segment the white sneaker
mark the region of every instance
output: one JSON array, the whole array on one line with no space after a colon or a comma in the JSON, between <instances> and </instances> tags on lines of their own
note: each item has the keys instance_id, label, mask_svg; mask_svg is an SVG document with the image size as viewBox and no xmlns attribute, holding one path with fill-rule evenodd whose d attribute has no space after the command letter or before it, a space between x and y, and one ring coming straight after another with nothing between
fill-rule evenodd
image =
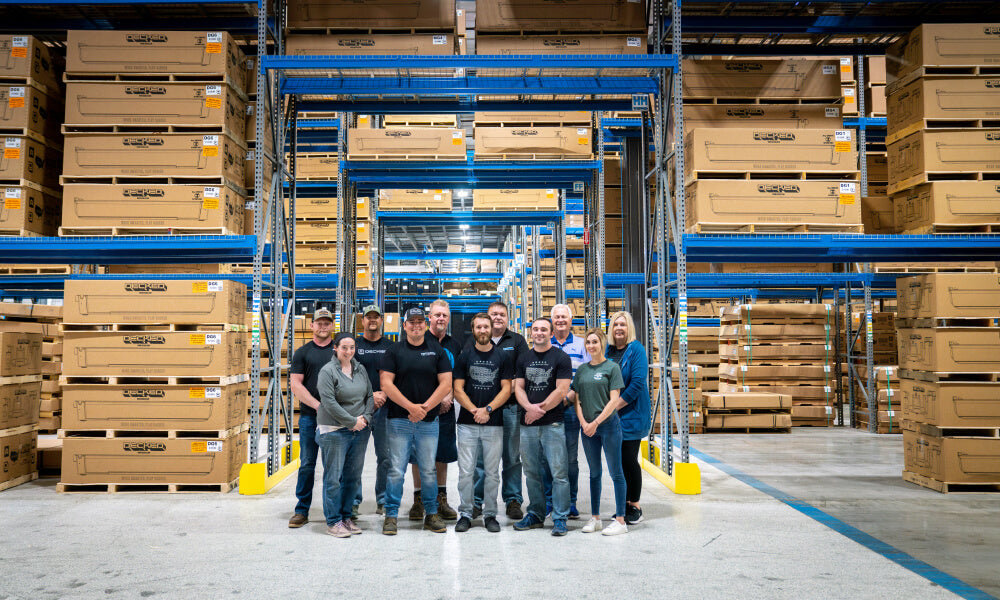
<instances>
[{"instance_id":1,"label":"white sneaker","mask_svg":"<svg viewBox=\"0 0 1000 600\"><path fill-rule=\"evenodd\" d=\"M628 529L627 525L621 523L616 519L611 521L611 524L607 527L602 530L602 535L610 536L628 533Z\"/></svg>"},{"instance_id":2,"label":"white sneaker","mask_svg":"<svg viewBox=\"0 0 1000 600\"><path fill-rule=\"evenodd\" d=\"M601 531L603 527L601 520L597 518L591 517L582 529L582 533L590 533L594 532Z\"/></svg>"}]
</instances>

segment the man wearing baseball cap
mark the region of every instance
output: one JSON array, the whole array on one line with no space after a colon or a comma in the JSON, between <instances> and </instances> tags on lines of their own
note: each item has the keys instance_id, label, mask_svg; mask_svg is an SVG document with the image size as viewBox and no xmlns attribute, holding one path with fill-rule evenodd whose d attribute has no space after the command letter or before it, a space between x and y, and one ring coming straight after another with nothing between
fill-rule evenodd
<instances>
[{"instance_id":1,"label":"man wearing baseball cap","mask_svg":"<svg viewBox=\"0 0 1000 600\"><path fill-rule=\"evenodd\" d=\"M318 445L316 441L317 409L320 404L318 386L318 379L321 369L333 358L334 346L332 342L333 316L329 309L321 308L314 312L310 327L313 333L313 338L294 352L290 369L290 384L293 395L299 400L300 406L299 426L300 464L297 476L296 492L297 502L295 511L288 524L289 528L299 528L307 523L314 485L315 466L318 453Z\"/></svg>"},{"instance_id":2,"label":"man wearing baseball cap","mask_svg":"<svg viewBox=\"0 0 1000 600\"><path fill-rule=\"evenodd\" d=\"M436 482L435 460L439 436L438 405L452 390L452 366L444 349L435 341L428 339L426 317L422 308L414 307L403 313L404 336L385 353L380 375L381 387L388 399L387 429L389 442L390 468L387 481L383 535L397 534L397 519L403 488L403 481L411 453L415 455L422 482ZM438 512L437 491L434 485L424 485L420 491L425 514L423 529L443 534L447 528Z\"/></svg>"},{"instance_id":3,"label":"man wearing baseball cap","mask_svg":"<svg viewBox=\"0 0 1000 600\"><path fill-rule=\"evenodd\" d=\"M387 475L390 467L387 428L387 418L388 408L386 404L387 397L381 389L380 376L379 372L382 361L388 350L394 343L383 336L384 315L381 309L373 304L364 307L362 311L362 335L356 337L356 358L364 367L372 384L376 409L373 421L373 437L377 464L375 486L375 493L377 505L377 514L383 514L384 510ZM360 493L356 504L361 502Z\"/></svg>"}]
</instances>

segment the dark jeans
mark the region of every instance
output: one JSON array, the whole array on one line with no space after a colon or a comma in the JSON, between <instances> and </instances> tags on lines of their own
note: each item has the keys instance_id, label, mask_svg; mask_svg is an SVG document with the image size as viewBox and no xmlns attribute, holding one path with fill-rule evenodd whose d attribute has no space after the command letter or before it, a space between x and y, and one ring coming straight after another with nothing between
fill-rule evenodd
<instances>
[{"instance_id":1,"label":"dark jeans","mask_svg":"<svg viewBox=\"0 0 1000 600\"><path fill-rule=\"evenodd\" d=\"M299 420L300 464L297 474L296 495L298 501L295 508L296 513L307 515L310 509L314 485L314 478L318 452L318 445L316 441L316 433L317 417L313 415L300 414Z\"/></svg>"},{"instance_id":2,"label":"dark jeans","mask_svg":"<svg viewBox=\"0 0 1000 600\"><path fill-rule=\"evenodd\" d=\"M626 501L626 484L622 468L622 460L620 454L622 450L622 435L619 417L614 413L611 418L598 426L595 434L591 437L583 436L582 441L590 472L590 491L591 515L600 515L600 505L602 489L602 474L601 455L603 451L610 475L613 482L615 505L615 517L624 517Z\"/></svg>"}]
</instances>

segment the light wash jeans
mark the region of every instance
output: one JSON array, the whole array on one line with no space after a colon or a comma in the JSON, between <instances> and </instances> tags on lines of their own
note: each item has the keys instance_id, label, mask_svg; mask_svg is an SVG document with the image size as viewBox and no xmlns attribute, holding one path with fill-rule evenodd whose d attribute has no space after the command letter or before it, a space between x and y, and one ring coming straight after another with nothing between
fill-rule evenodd
<instances>
[{"instance_id":1,"label":"light wash jeans","mask_svg":"<svg viewBox=\"0 0 1000 600\"><path fill-rule=\"evenodd\" d=\"M571 505L576 505L578 494L579 464L579 442L581 435L581 427L575 411L575 407L571 405L565 409L564 420L568 461L568 477L570 489L570 497ZM543 456L543 482L547 504L551 504L552 486L552 479L551 472Z\"/></svg>"},{"instance_id":2,"label":"light wash jeans","mask_svg":"<svg viewBox=\"0 0 1000 600\"><path fill-rule=\"evenodd\" d=\"M371 429L366 428L358 432L342 429L321 434L317 432L316 441L321 451L324 471L323 476L323 507L327 525L332 526L340 521L350 519L354 500L361 487L361 477Z\"/></svg>"},{"instance_id":3,"label":"light wash jeans","mask_svg":"<svg viewBox=\"0 0 1000 600\"><path fill-rule=\"evenodd\" d=\"M523 504L522 481L522 462L520 456L520 422L516 403L510 403L502 409L503 431L503 451L502 455L503 467L501 474L502 484L501 494L504 504L514 501ZM474 497L474 506L482 506L484 493L483 462L479 459L476 467Z\"/></svg>"},{"instance_id":4,"label":"light wash jeans","mask_svg":"<svg viewBox=\"0 0 1000 600\"><path fill-rule=\"evenodd\" d=\"M533 426L521 426L520 431L520 444L521 458L526 475L529 502L527 512L535 515L539 520L544 521L546 514L545 500L542 471L542 456L548 462L553 476L553 487L552 492L553 502L552 521L564 521L568 518L570 499L568 476L568 463L565 439L565 427L563 422L553 424Z\"/></svg>"},{"instance_id":5,"label":"light wash jeans","mask_svg":"<svg viewBox=\"0 0 1000 600\"><path fill-rule=\"evenodd\" d=\"M472 519L474 488L474 480L477 469L477 459L483 461L484 469L485 504L483 512L484 517L495 517L497 513L497 500L500 481L499 466L503 448L503 428L498 426L474 425L457 424L457 435L459 478L458 485L460 497L459 513L464 517Z\"/></svg>"},{"instance_id":6,"label":"light wash jeans","mask_svg":"<svg viewBox=\"0 0 1000 600\"><path fill-rule=\"evenodd\" d=\"M402 496L404 477L408 466L411 453L415 456L422 481L436 482L436 471L435 458L437 450L439 427L437 418L430 422L422 421L415 423L405 418L392 418L387 420L389 451L391 464L388 475L385 502L385 517L397 517ZM437 485L426 485L421 487L421 496L426 516L437 514Z\"/></svg>"}]
</instances>

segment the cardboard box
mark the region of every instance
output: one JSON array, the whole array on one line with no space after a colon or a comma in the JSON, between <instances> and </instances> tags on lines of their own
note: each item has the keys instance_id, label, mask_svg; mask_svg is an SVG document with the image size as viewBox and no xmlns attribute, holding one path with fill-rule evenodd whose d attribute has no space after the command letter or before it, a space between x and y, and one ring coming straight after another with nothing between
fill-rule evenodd
<instances>
[{"instance_id":1,"label":"cardboard box","mask_svg":"<svg viewBox=\"0 0 1000 600\"><path fill-rule=\"evenodd\" d=\"M844 126L840 106L819 104L793 105L760 104L744 105L716 104L684 104L684 121L685 131L703 127L716 129L725 128L745 128L749 127L762 128L798 129L837 129Z\"/></svg>"},{"instance_id":2,"label":"cardboard box","mask_svg":"<svg viewBox=\"0 0 1000 600\"><path fill-rule=\"evenodd\" d=\"M142 484L219 484L228 483L238 478L241 465L247 461L247 432L223 439L184 438L180 439L150 438L67 438L63 440L63 456L61 482L71 484L103 483Z\"/></svg>"},{"instance_id":3,"label":"cardboard box","mask_svg":"<svg viewBox=\"0 0 1000 600\"><path fill-rule=\"evenodd\" d=\"M801 99L839 99L842 95L838 60L787 59L731 60L707 59L685 59L682 64L683 74L683 94L685 98L778 98Z\"/></svg>"},{"instance_id":4,"label":"cardboard box","mask_svg":"<svg viewBox=\"0 0 1000 600\"><path fill-rule=\"evenodd\" d=\"M865 97L866 107L866 113L870 116L887 116L887 105L886 86L882 85L872 85L867 88Z\"/></svg>"},{"instance_id":5,"label":"cardboard box","mask_svg":"<svg viewBox=\"0 0 1000 600\"><path fill-rule=\"evenodd\" d=\"M0 86L0 128L9 129L22 128L33 134L35 138L42 137L57 143L61 137L60 123L65 109L61 97L51 97L36 86L14 83L5 83Z\"/></svg>"},{"instance_id":6,"label":"cardboard box","mask_svg":"<svg viewBox=\"0 0 1000 600\"><path fill-rule=\"evenodd\" d=\"M889 177L888 168L888 160L885 153L876 153L866 152L865 157L869 181L888 181Z\"/></svg>"},{"instance_id":7,"label":"cardboard box","mask_svg":"<svg viewBox=\"0 0 1000 600\"><path fill-rule=\"evenodd\" d=\"M160 264L153 265L108 265L105 273L112 274L205 274L219 274L230 273L231 266L224 264L186 264L182 265Z\"/></svg>"},{"instance_id":8,"label":"cardboard box","mask_svg":"<svg viewBox=\"0 0 1000 600\"><path fill-rule=\"evenodd\" d=\"M714 272L723 273L829 273L833 272L831 263L717 263Z\"/></svg>"},{"instance_id":9,"label":"cardboard box","mask_svg":"<svg viewBox=\"0 0 1000 600\"><path fill-rule=\"evenodd\" d=\"M66 102L65 123L69 125L169 125L214 128L221 128L236 139L245 138L246 103L230 86L216 83L182 83L160 82L136 83L101 82L68 82L66 88Z\"/></svg>"},{"instance_id":10,"label":"cardboard box","mask_svg":"<svg viewBox=\"0 0 1000 600\"><path fill-rule=\"evenodd\" d=\"M63 376L124 377L215 377L243 374L247 371L248 334L244 332L174 332L168 331L144 332L67 331L64 335L64 351Z\"/></svg>"},{"instance_id":11,"label":"cardboard box","mask_svg":"<svg viewBox=\"0 0 1000 600\"><path fill-rule=\"evenodd\" d=\"M838 57L839 65L840 80L842 84L853 83L855 80L853 62L853 57Z\"/></svg>"},{"instance_id":12,"label":"cardboard box","mask_svg":"<svg viewBox=\"0 0 1000 600\"><path fill-rule=\"evenodd\" d=\"M308 243L310 244L296 244L295 253L295 263L325 264L334 265L339 263L337 244L331 244L325 245Z\"/></svg>"},{"instance_id":13,"label":"cardboard box","mask_svg":"<svg viewBox=\"0 0 1000 600\"><path fill-rule=\"evenodd\" d=\"M378 205L378 210L437 210L450 211L452 207L452 190L433 190L427 189L405 190L380 189L378 193L379 200Z\"/></svg>"},{"instance_id":14,"label":"cardboard box","mask_svg":"<svg viewBox=\"0 0 1000 600\"><path fill-rule=\"evenodd\" d=\"M52 52L50 48L32 36L20 35L0 35L0 74L5 80L20 79L30 79L47 88L52 93L57 93L60 86L63 59L57 54Z\"/></svg>"},{"instance_id":15,"label":"cardboard box","mask_svg":"<svg viewBox=\"0 0 1000 600\"><path fill-rule=\"evenodd\" d=\"M65 161L63 175L69 177L187 177L226 178L240 186L244 180L246 148L227 135L217 134L165 133L128 135L112 134L81 134L67 135L65 139Z\"/></svg>"},{"instance_id":16,"label":"cardboard box","mask_svg":"<svg viewBox=\"0 0 1000 600\"><path fill-rule=\"evenodd\" d=\"M244 230L244 208L246 198L230 186L213 186L182 184L67 184L64 188L62 211L62 224L63 228L82 227L133 227L222 228L239 235Z\"/></svg>"},{"instance_id":17,"label":"cardboard box","mask_svg":"<svg viewBox=\"0 0 1000 600\"><path fill-rule=\"evenodd\" d=\"M333 33L328 35L290 34L286 39L286 54L295 56L362 55L453 55L455 51L455 36L450 33L371 34Z\"/></svg>"},{"instance_id":18,"label":"cardboard box","mask_svg":"<svg viewBox=\"0 0 1000 600\"><path fill-rule=\"evenodd\" d=\"M365 0L361 2L354 0L291 0L287 7L288 26L294 28L334 28L349 29L412 28L454 30L456 22L455 0Z\"/></svg>"},{"instance_id":19,"label":"cardboard box","mask_svg":"<svg viewBox=\"0 0 1000 600\"><path fill-rule=\"evenodd\" d=\"M15 230L21 230L38 234L44 236L53 236L57 234L62 207L61 199L46 192L25 186L4 186L3 191L3 203L0 207L0 231Z\"/></svg>"},{"instance_id":20,"label":"cardboard box","mask_svg":"<svg viewBox=\"0 0 1000 600\"><path fill-rule=\"evenodd\" d=\"M0 476L0 484L37 472L37 430L13 435L0 436Z\"/></svg>"},{"instance_id":21,"label":"cardboard box","mask_svg":"<svg viewBox=\"0 0 1000 600\"><path fill-rule=\"evenodd\" d=\"M857 97L857 90L853 87L841 87L842 113L845 116L857 116L859 113L859 107Z\"/></svg>"},{"instance_id":22,"label":"cardboard box","mask_svg":"<svg viewBox=\"0 0 1000 600\"><path fill-rule=\"evenodd\" d=\"M559 204L558 190L552 189L499 189L495 190L475 189L473 193L473 210L496 210L500 209L527 210L558 210Z\"/></svg>"},{"instance_id":23,"label":"cardboard box","mask_svg":"<svg viewBox=\"0 0 1000 600\"><path fill-rule=\"evenodd\" d=\"M700 180L689 185L686 190L686 224L688 231L693 231L697 224L749 224L787 223L861 225L861 212L856 182L789 181L735 180Z\"/></svg>"},{"instance_id":24,"label":"cardboard box","mask_svg":"<svg viewBox=\"0 0 1000 600\"><path fill-rule=\"evenodd\" d=\"M248 101L245 106L244 133L244 138L248 145L257 143L256 130L256 111L257 101ZM265 117L265 146L268 151L273 151L273 135L272 120Z\"/></svg>"},{"instance_id":25,"label":"cardboard box","mask_svg":"<svg viewBox=\"0 0 1000 600\"><path fill-rule=\"evenodd\" d=\"M968 24L923 24L890 46L886 51L886 68L889 82L923 66L1000 66L1000 26L988 23L970 23Z\"/></svg>"},{"instance_id":26,"label":"cardboard box","mask_svg":"<svg viewBox=\"0 0 1000 600\"><path fill-rule=\"evenodd\" d=\"M909 179L922 183L926 172L937 172L954 173L966 171L1000 171L1000 129L977 129L973 130L921 130L888 145L888 164L890 176L890 194L906 188Z\"/></svg>"},{"instance_id":27,"label":"cardboard box","mask_svg":"<svg viewBox=\"0 0 1000 600\"><path fill-rule=\"evenodd\" d=\"M369 268L359 266L356 270L356 276L355 283L356 289L369 289L372 285L371 272Z\"/></svg>"},{"instance_id":28,"label":"cardboard box","mask_svg":"<svg viewBox=\"0 0 1000 600\"><path fill-rule=\"evenodd\" d=\"M628 31L645 30L647 26L645 3L628 0L609 0L598 2L587 0L497 0L477 5L475 20L476 32L524 30L560 31Z\"/></svg>"},{"instance_id":29,"label":"cardboard box","mask_svg":"<svg viewBox=\"0 0 1000 600\"><path fill-rule=\"evenodd\" d=\"M925 120L1000 120L1000 77L918 78L894 90L887 100L888 107L887 140L891 142L923 128ZM955 123L956 127L966 126L961 123Z\"/></svg>"},{"instance_id":30,"label":"cardboard box","mask_svg":"<svg viewBox=\"0 0 1000 600\"><path fill-rule=\"evenodd\" d=\"M339 240L338 231L338 225L336 221L301 221L296 223L296 227L295 238L297 242L335 242ZM356 242L362 243L366 243L370 242L370 226L368 222L359 220L356 224Z\"/></svg>"},{"instance_id":31,"label":"cardboard box","mask_svg":"<svg viewBox=\"0 0 1000 600\"><path fill-rule=\"evenodd\" d=\"M886 57L882 55L865 56L866 71L865 69L865 79L869 84L876 85L884 85L887 83L886 70Z\"/></svg>"},{"instance_id":32,"label":"cardboard box","mask_svg":"<svg viewBox=\"0 0 1000 600\"><path fill-rule=\"evenodd\" d=\"M903 434L905 470L942 482L953 483L1000 483L1000 439L938 437L909 430L904 426Z\"/></svg>"},{"instance_id":33,"label":"cardboard box","mask_svg":"<svg viewBox=\"0 0 1000 600\"><path fill-rule=\"evenodd\" d=\"M995 273L932 273L910 277L900 277L896 279L897 297L897 318L903 319L922 318L996 318L1000 311L1000 276Z\"/></svg>"},{"instance_id":34,"label":"cardboard box","mask_svg":"<svg viewBox=\"0 0 1000 600\"><path fill-rule=\"evenodd\" d=\"M560 111L538 112L475 112L475 124L551 124L555 123L570 124L577 124L589 126L591 122L592 113L588 111Z\"/></svg>"},{"instance_id":35,"label":"cardboard box","mask_svg":"<svg viewBox=\"0 0 1000 600\"><path fill-rule=\"evenodd\" d=\"M518 35L480 35L476 37L476 54L481 55L533 55L556 54L600 54L605 55L628 54L647 54L645 34L637 35L553 35L549 34L524 36Z\"/></svg>"},{"instance_id":36,"label":"cardboard box","mask_svg":"<svg viewBox=\"0 0 1000 600\"><path fill-rule=\"evenodd\" d=\"M857 170L857 156L855 139L852 130L737 129L711 129L703 128L690 131L685 135L686 171L689 176L698 171L813 172L849 172Z\"/></svg>"},{"instance_id":37,"label":"cardboard box","mask_svg":"<svg viewBox=\"0 0 1000 600\"><path fill-rule=\"evenodd\" d=\"M295 205L295 218L335 218L337 214L337 197L323 198L297 197ZM362 203L359 201L359 208ZM362 218L359 213L358 218Z\"/></svg>"},{"instance_id":38,"label":"cardboard box","mask_svg":"<svg viewBox=\"0 0 1000 600\"><path fill-rule=\"evenodd\" d=\"M703 403L706 408L722 410L735 409L791 409L791 396L779 394L759 393L731 392L726 394L718 393L704 394Z\"/></svg>"},{"instance_id":39,"label":"cardboard box","mask_svg":"<svg viewBox=\"0 0 1000 600\"><path fill-rule=\"evenodd\" d=\"M487 157L507 155L540 155L576 158L588 158L593 155L592 130L589 126L577 127L487 127L475 126L474 131L475 157Z\"/></svg>"},{"instance_id":40,"label":"cardboard box","mask_svg":"<svg viewBox=\"0 0 1000 600\"><path fill-rule=\"evenodd\" d=\"M4 138L4 145L3 156L0 160L0 179L11 180L24 180L54 189L58 189L59 177L62 167L62 155L59 151L31 138L10 136Z\"/></svg>"},{"instance_id":41,"label":"cardboard box","mask_svg":"<svg viewBox=\"0 0 1000 600\"><path fill-rule=\"evenodd\" d=\"M1000 427L1000 383L992 382L928 382L909 379L901 379L899 388L903 419L944 427Z\"/></svg>"},{"instance_id":42,"label":"cardboard box","mask_svg":"<svg viewBox=\"0 0 1000 600\"><path fill-rule=\"evenodd\" d=\"M791 427L792 423L792 415L787 413L775 414L752 414L748 415L730 414L718 414L708 413L705 417L705 428L711 429L749 428L768 429L779 429Z\"/></svg>"},{"instance_id":43,"label":"cardboard box","mask_svg":"<svg viewBox=\"0 0 1000 600\"><path fill-rule=\"evenodd\" d=\"M242 324L246 307L247 289L243 283L226 280L140 280L114 279L110 280L67 280L64 289L64 322L86 324L127 323L218 324Z\"/></svg>"},{"instance_id":44,"label":"cardboard box","mask_svg":"<svg viewBox=\"0 0 1000 600\"><path fill-rule=\"evenodd\" d=\"M42 328L40 324L27 322L21 322L1 320L0 328L0 376L9 377L27 375L36 375L41 373L42 345Z\"/></svg>"},{"instance_id":45,"label":"cardboard box","mask_svg":"<svg viewBox=\"0 0 1000 600\"><path fill-rule=\"evenodd\" d=\"M351 128L348 135L349 149L348 158L399 158L409 156L431 158L442 158L452 160L465 160L466 148L465 132L461 129L424 127L403 128L377 129Z\"/></svg>"},{"instance_id":46,"label":"cardboard box","mask_svg":"<svg viewBox=\"0 0 1000 600\"><path fill-rule=\"evenodd\" d=\"M833 420L836 418L835 411L835 407L831 406L807 406L797 405L791 407L791 413L793 421L800 420L817 420L828 419Z\"/></svg>"},{"instance_id":47,"label":"cardboard box","mask_svg":"<svg viewBox=\"0 0 1000 600\"><path fill-rule=\"evenodd\" d=\"M244 86L246 81L245 57L236 42L226 31L183 31L90 30L71 30L67 32L66 71L70 74L104 73L111 74L148 73L225 75L233 86Z\"/></svg>"},{"instance_id":48,"label":"cardboard box","mask_svg":"<svg viewBox=\"0 0 1000 600\"><path fill-rule=\"evenodd\" d=\"M900 328L898 332L899 369L937 372L1000 372L1000 328L992 327L942 327L918 329Z\"/></svg>"},{"instance_id":49,"label":"cardboard box","mask_svg":"<svg viewBox=\"0 0 1000 600\"><path fill-rule=\"evenodd\" d=\"M892 201L888 197L882 196L876 197L862 197L861 202L861 216L865 234L894 234L898 232L894 222L894 214Z\"/></svg>"},{"instance_id":50,"label":"cardboard box","mask_svg":"<svg viewBox=\"0 0 1000 600\"><path fill-rule=\"evenodd\" d=\"M296 178L299 180L319 179L326 180L336 179L339 171L339 160L337 154L296 154L295 170Z\"/></svg>"},{"instance_id":51,"label":"cardboard box","mask_svg":"<svg viewBox=\"0 0 1000 600\"><path fill-rule=\"evenodd\" d=\"M9 429L31 424L37 423L39 418L40 393L42 383L37 382L10 384L0 386L0 430Z\"/></svg>"},{"instance_id":52,"label":"cardboard box","mask_svg":"<svg viewBox=\"0 0 1000 600\"><path fill-rule=\"evenodd\" d=\"M900 231L904 231L930 227L935 224L958 225L994 224L1000 221L1000 181L941 181L928 183L894 194L892 198L896 222Z\"/></svg>"},{"instance_id":53,"label":"cardboard box","mask_svg":"<svg viewBox=\"0 0 1000 600\"><path fill-rule=\"evenodd\" d=\"M138 385L68 385L63 387L63 428L68 429L178 430L227 430L241 424L247 420L249 382L244 382L225 386L148 384Z\"/></svg>"}]
</instances>

